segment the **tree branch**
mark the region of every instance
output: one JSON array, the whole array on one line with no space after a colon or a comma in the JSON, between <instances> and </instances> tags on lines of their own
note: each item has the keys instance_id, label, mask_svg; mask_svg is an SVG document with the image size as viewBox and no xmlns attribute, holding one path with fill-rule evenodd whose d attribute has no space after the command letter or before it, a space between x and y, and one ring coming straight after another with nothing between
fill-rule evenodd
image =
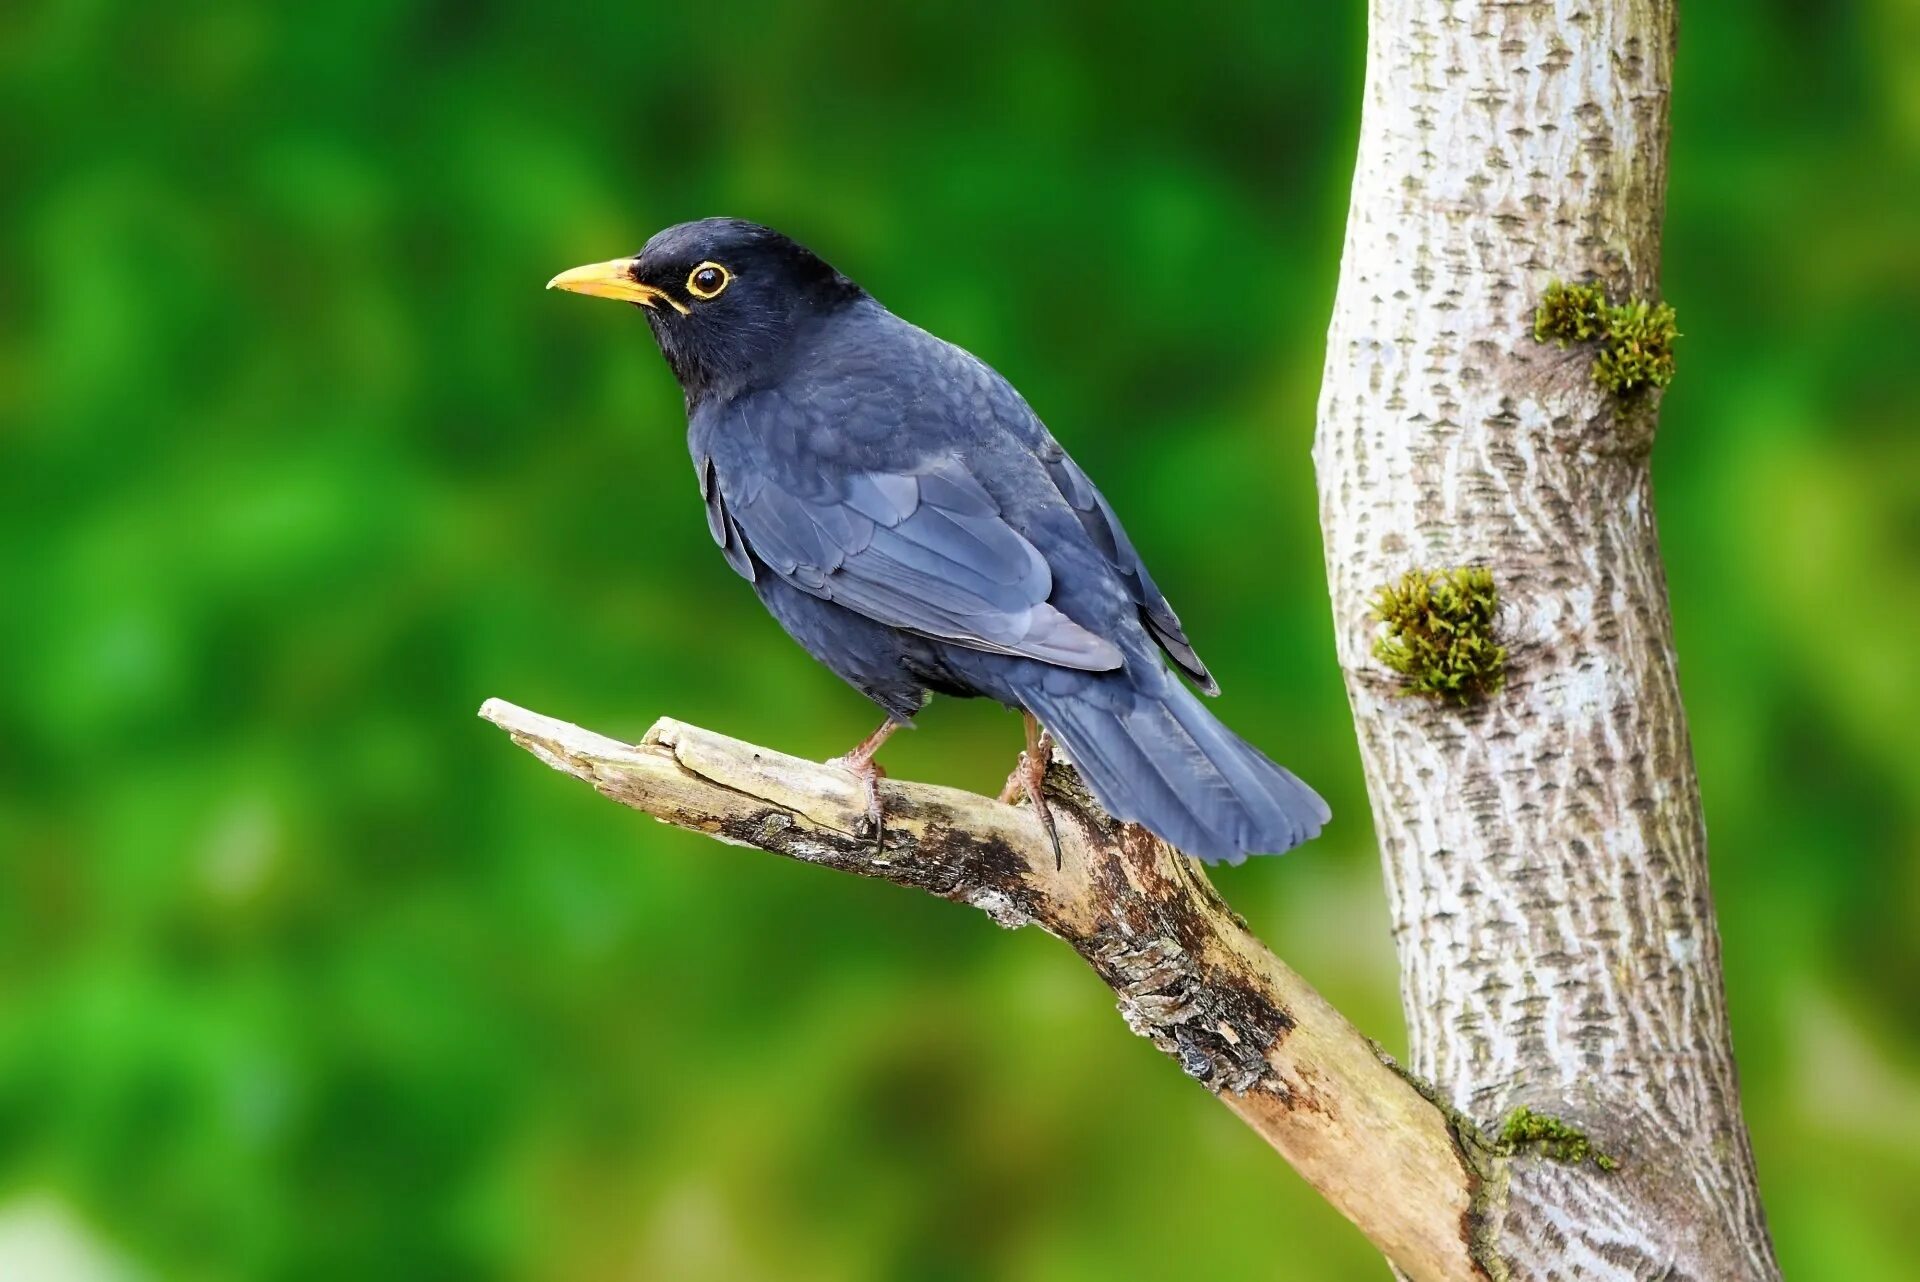
<instances>
[{"instance_id":1,"label":"tree branch","mask_svg":"<svg viewBox=\"0 0 1920 1282\"><path fill-rule=\"evenodd\" d=\"M1115 992L1122 1017L1259 1133L1412 1280L1484 1279L1478 1244L1488 1192L1504 1182L1504 1166L1469 1128L1462 1132L1341 1015L1256 939L1195 864L1139 828L1114 822L1092 802L1069 767L1055 765L1046 783L1062 841L1062 865L1030 812L957 790L910 782L884 781L885 842L874 839L860 786L842 771L663 718L635 746L494 699L479 713L536 756L614 800L676 826L803 861L917 888L979 908L1003 926L1038 925L1071 945Z\"/></svg>"}]
</instances>

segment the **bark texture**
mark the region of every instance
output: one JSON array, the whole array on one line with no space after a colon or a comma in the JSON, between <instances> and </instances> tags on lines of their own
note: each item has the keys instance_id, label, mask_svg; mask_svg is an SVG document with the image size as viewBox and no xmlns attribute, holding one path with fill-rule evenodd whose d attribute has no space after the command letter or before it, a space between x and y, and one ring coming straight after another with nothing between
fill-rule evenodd
<instances>
[{"instance_id":1,"label":"bark texture","mask_svg":"<svg viewBox=\"0 0 1920 1282\"><path fill-rule=\"evenodd\" d=\"M1360 147L1315 445L1337 644L1359 733L1399 947L1413 1067L1465 1113L1488 1122L1521 1105L1571 1121L1621 1163L1613 1174L1541 1160L1519 1160L1489 1213L1490 1249L1515 1277L1721 1280L1777 1277L1737 1094L1698 792L1680 695L1649 483L1656 402L1604 395L1589 376L1592 350L1535 343L1531 316L1550 281L1600 280L1613 298L1657 299L1675 13L1669 0L1373 0ZM1371 595L1408 569L1490 566L1503 604L1497 622L1510 655L1506 690L1471 708L1401 697L1397 679L1372 658Z\"/></svg>"},{"instance_id":2,"label":"bark texture","mask_svg":"<svg viewBox=\"0 0 1920 1282\"><path fill-rule=\"evenodd\" d=\"M914 887L981 909L1002 926L1038 925L1071 945L1114 992L1125 1020L1257 1131L1410 1278L1445 1282L1484 1278L1471 1230L1505 1163L1426 1098L1333 1008L1254 937L1194 863L1135 826L1117 824L1098 809L1065 766L1049 771L1047 791L1063 843L1061 867L1032 812L953 789L885 780L885 844L871 832L862 787L848 773L664 719L633 747L492 699L480 712L550 766L586 781L610 798L683 828L831 868Z\"/></svg>"}]
</instances>

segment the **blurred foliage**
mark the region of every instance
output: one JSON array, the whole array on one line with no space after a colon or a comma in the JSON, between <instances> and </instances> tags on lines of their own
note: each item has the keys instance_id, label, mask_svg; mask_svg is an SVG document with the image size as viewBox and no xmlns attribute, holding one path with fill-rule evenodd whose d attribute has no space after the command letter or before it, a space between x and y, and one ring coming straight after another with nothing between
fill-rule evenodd
<instances>
[{"instance_id":1,"label":"blurred foliage","mask_svg":"<svg viewBox=\"0 0 1920 1282\"><path fill-rule=\"evenodd\" d=\"M882 5L113 4L108 0L21 0L0 10L0 225L0 1260L27 1224L116 1273L186 1279L1373 1278L1366 1244L1221 1108L1125 1030L1096 981L1045 936L989 930L968 910L666 832L539 768L471 714L492 693L626 735L665 712L822 758L856 741L873 713L784 639L707 542L672 386L636 318L539 291L555 269L632 250L664 223L724 211L780 225L820 248L900 311L975 349L1019 384L1113 498L1228 690L1220 710L1325 791L1339 819L1310 849L1220 875L1254 925L1365 1028L1401 1041L1385 910L1325 602L1308 447L1355 139L1364 30L1361 5ZM1688 699L1716 854L1714 874L1748 1112L1782 1260L1798 1279L1905 1276L1920 1178L1920 689L1912 645L1919 631L1920 20L1907 0L1825 5L1687 5L1675 106L1665 294L1688 315L1687 375L1667 396L1656 472ZM986 788L1012 764L1018 726L997 709L943 702L887 754L895 773Z\"/></svg>"}]
</instances>

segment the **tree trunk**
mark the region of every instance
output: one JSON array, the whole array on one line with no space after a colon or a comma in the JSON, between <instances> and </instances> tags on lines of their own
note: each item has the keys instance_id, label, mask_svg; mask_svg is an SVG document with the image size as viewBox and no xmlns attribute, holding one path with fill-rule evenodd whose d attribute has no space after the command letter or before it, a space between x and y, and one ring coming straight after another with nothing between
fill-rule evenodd
<instances>
[{"instance_id":1,"label":"tree trunk","mask_svg":"<svg viewBox=\"0 0 1920 1282\"><path fill-rule=\"evenodd\" d=\"M1550 282L1598 281L1613 299L1656 299L1675 18L1670 0L1373 0L1360 146L1315 447L1338 648L1357 725L1392 907L1414 1068L1467 1115L1490 1122L1521 1106L1571 1122L1619 1160L1618 1170L1519 1158L1486 1209L1496 1256L1518 1278L1724 1279L1777 1278L1737 1095L1698 794L1678 684L1648 477L1658 390L1610 393L1594 382L1591 343L1560 349L1534 340L1534 312ZM1374 655L1373 595L1408 571L1486 566L1500 596L1496 637L1508 650L1506 687L1470 705L1412 697Z\"/></svg>"}]
</instances>

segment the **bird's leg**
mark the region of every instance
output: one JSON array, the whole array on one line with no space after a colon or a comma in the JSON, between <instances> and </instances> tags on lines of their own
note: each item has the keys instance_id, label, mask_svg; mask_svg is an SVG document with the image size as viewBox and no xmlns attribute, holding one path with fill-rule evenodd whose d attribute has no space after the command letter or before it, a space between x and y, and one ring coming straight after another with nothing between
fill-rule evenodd
<instances>
[{"instance_id":1,"label":"bird's leg","mask_svg":"<svg viewBox=\"0 0 1920 1282\"><path fill-rule=\"evenodd\" d=\"M998 799L1004 804L1011 804L1016 797L1024 793L1047 834L1056 857L1056 871L1062 866L1062 851L1055 823L1042 788L1046 772L1052 757L1052 738L1032 714L1023 712L1028 749L1021 754L1015 770L1008 778Z\"/></svg>"},{"instance_id":2,"label":"bird's leg","mask_svg":"<svg viewBox=\"0 0 1920 1282\"><path fill-rule=\"evenodd\" d=\"M1054 759L1054 741L1029 712L1021 712L1019 719L1027 725L1027 750L1020 753L1020 763L1008 777L1000 789L1000 805L1009 806L1027 794L1027 760L1033 756L1041 757L1041 773L1046 773L1046 768Z\"/></svg>"},{"instance_id":3,"label":"bird's leg","mask_svg":"<svg viewBox=\"0 0 1920 1282\"><path fill-rule=\"evenodd\" d=\"M862 782L865 788L868 816L874 828L876 847L884 851L884 810L878 790L878 781L886 772L872 760L878 750L902 724L890 717L848 753L830 760L824 764L846 770Z\"/></svg>"}]
</instances>

